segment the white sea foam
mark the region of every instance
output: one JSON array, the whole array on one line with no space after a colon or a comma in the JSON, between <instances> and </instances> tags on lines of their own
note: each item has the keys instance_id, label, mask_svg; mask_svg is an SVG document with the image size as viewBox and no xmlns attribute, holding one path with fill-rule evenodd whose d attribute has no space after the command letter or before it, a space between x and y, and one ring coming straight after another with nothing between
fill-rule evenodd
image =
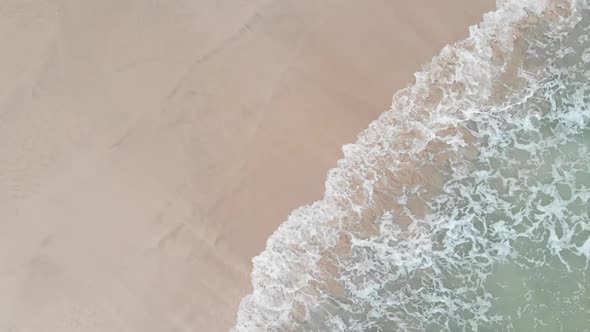
<instances>
[{"instance_id":1,"label":"white sea foam","mask_svg":"<svg viewBox=\"0 0 590 332\"><path fill-rule=\"evenodd\" d=\"M535 1L509 0L499 2L497 11L485 15L481 25L470 28L470 38L446 48L416 76L416 83L394 95L392 107L360 134L357 142L343 147L344 158L328 174L324 199L294 211L269 239L265 250L254 260L253 293L243 299L233 331L588 331L590 324L590 290L588 276L590 257L590 92L587 55L590 48L590 6L584 1Z\"/></svg>"}]
</instances>

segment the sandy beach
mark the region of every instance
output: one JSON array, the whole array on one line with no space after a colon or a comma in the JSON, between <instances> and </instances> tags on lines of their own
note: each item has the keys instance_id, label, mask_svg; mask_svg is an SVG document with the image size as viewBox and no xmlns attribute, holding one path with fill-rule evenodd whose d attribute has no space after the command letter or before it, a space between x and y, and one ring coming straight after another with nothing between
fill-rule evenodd
<instances>
[{"instance_id":1,"label":"sandy beach","mask_svg":"<svg viewBox=\"0 0 590 332\"><path fill-rule=\"evenodd\" d=\"M444 46L467 36L469 25L479 22L483 13L494 8L493 0L407 1L175 0L171 1L57 0L40 1L0 0L0 188L0 332L75 331L227 331L234 323L239 300L250 291L251 259L265 247L265 240L295 207L321 199L325 175L341 155L341 147L390 106L392 93L413 81L413 74Z\"/></svg>"}]
</instances>

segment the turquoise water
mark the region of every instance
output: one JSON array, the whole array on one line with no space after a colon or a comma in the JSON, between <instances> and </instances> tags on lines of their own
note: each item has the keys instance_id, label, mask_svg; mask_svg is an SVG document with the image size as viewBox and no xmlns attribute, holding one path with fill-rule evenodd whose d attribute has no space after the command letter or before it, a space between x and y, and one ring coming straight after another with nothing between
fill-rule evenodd
<instances>
[{"instance_id":1,"label":"turquoise water","mask_svg":"<svg viewBox=\"0 0 590 332\"><path fill-rule=\"evenodd\" d=\"M265 251L254 260L253 293L242 301L235 331L590 331L590 4L583 1L505 1L477 27L472 28L470 38L446 49L416 76L416 84L394 95L392 107L359 136L357 143L343 147L344 157L327 177L325 199L295 211L269 240Z\"/></svg>"}]
</instances>

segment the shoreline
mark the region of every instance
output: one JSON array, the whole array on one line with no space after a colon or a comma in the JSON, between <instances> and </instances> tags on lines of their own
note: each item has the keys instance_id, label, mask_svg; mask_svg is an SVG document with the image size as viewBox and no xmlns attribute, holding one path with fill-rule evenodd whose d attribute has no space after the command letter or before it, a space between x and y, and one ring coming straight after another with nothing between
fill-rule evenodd
<instances>
[{"instance_id":1,"label":"shoreline","mask_svg":"<svg viewBox=\"0 0 590 332\"><path fill-rule=\"evenodd\" d=\"M233 326L239 301L250 291L250 260L263 249L267 238L295 207L321 199L326 173L341 155L341 148L390 106L391 96L413 80L411 75L447 45L467 37L469 25L479 23L482 13L493 9L493 1L455 0L444 4L426 0L397 4L383 2L302 4L295 1L255 1L239 6L229 2L197 1L144 4L94 1L90 4L62 3L34 4L5 12L12 20L0 29L19 38L5 38L9 52L0 58L7 73L0 83L8 92L2 95L2 147L4 151L0 195L0 219L6 220L1 239L10 254L2 256L0 289L9 291L0 301L0 328L55 331L141 330L160 331L179 329L225 331ZM19 39L32 41L38 51L29 55Z\"/></svg>"}]
</instances>

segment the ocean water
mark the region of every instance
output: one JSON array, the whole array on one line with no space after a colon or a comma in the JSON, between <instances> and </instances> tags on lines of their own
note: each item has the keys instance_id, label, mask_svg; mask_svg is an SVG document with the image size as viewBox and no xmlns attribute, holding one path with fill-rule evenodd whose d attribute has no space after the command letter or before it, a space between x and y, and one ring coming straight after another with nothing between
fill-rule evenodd
<instances>
[{"instance_id":1,"label":"ocean water","mask_svg":"<svg viewBox=\"0 0 590 332\"><path fill-rule=\"evenodd\" d=\"M235 331L590 331L590 1L500 0L496 11L485 15L483 22L470 30L470 38L447 47L416 75L416 83L394 95L391 109L360 134L357 142L343 147L344 157L328 175L324 199L294 211L269 239L265 250L254 259L253 292L241 301Z\"/></svg>"}]
</instances>

